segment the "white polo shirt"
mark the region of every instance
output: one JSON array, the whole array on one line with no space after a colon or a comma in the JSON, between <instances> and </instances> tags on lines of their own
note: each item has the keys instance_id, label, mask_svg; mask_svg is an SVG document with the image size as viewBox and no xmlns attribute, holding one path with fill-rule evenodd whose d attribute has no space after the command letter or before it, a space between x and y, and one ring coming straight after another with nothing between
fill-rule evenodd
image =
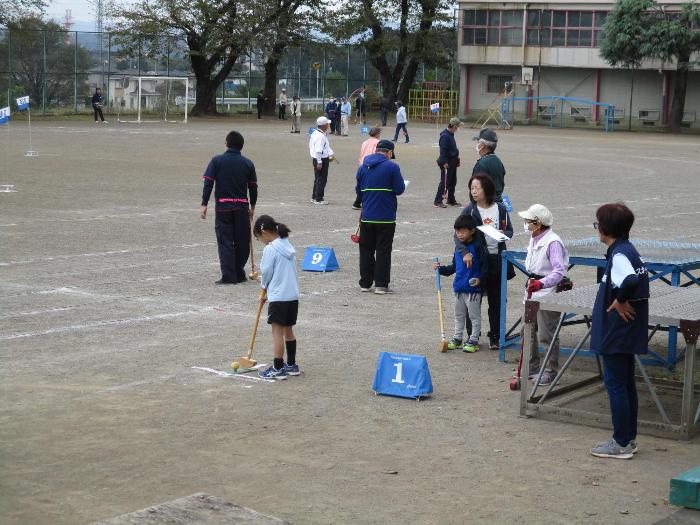
<instances>
[{"instance_id":1,"label":"white polo shirt","mask_svg":"<svg viewBox=\"0 0 700 525\"><path fill-rule=\"evenodd\" d=\"M330 146L330 143L325 133L317 128L311 134L309 142L309 149L311 158L316 160L320 163L323 158L327 158L334 155L334 153Z\"/></svg>"}]
</instances>

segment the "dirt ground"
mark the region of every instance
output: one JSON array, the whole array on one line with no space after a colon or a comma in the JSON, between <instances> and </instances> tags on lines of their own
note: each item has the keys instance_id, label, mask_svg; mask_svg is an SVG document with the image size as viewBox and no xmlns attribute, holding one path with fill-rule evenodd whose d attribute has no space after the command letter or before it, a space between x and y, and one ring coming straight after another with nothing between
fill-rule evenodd
<instances>
[{"instance_id":1,"label":"dirt ground","mask_svg":"<svg viewBox=\"0 0 700 525\"><path fill-rule=\"evenodd\" d=\"M352 205L357 155L362 138L354 127L349 138L330 138L342 164L331 166L325 208L309 204L312 182L306 135L290 135L287 122L242 120L195 120L187 124L93 124L89 122L38 122L32 130L37 158L25 158L27 127L22 121L0 128L0 184L14 184L16 193L0 193L0 521L4 524L85 524L201 491L300 524L358 524L567 523L650 524L674 512L667 502L670 477L699 464L700 445L639 436L640 453L631 461L600 460L589 455L590 446L610 436L606 430L518 417L518 396L507 389L516 353L504 364L484 346L474 355L435 352L439 337L432 257L451 257L453 209L434 209L431 204L437 183L435 126L410 124L411 144L397 144L397 160L411 185L400 199L392 272L393 296L358 293L358 248L348 240L358 219ZM501 134L498 152L507 167L506 190L518 210L540 201L553 211L556 231L566 238L590 237L596 206L608 201L625 200L638 215L634 233L639 238L700 242L699 138L522 127ZM220 288L212 283L219 275L213 220L200 221L201 174L211 156L222 151L226 131L238 128L246 138L244 153L256 163L260 184L259 213L267 213L290 226L300 261L306 245L333 246L342 269L326 274L299 272L302 300L297 331L302 376L277 383L221 377L191 367L227 370L233 357L244 352L251 328L258 290L255 283ZM435 390L432 397L421 402L373 395L370 387L379 351L427 354ZM457 199L467 199L465 187L475 156L471 129L458 133L462 164ZM271 333L261 324L256 357L265 363L271 359ZM509 321L520 316L519 280L510 287ZM451 279L446 281L446 324L452 325ZM515 220L515 245L526 242L520 221ZM577 282L594 282L594 273L578 270ZM574 335L563 334L563 343L572 346Z\"/></svg>"}]
</instances>

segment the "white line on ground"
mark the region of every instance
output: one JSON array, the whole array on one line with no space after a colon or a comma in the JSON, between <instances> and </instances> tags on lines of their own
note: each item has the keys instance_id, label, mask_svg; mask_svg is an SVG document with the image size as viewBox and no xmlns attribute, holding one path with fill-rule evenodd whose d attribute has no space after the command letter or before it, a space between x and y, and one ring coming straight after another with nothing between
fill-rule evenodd
<instances>
[{"instance_id":1,"label":"white line on ground","mask_svg":"<svg viewBox=\"0 0 700 525\"><path fill-rule=\"evenodd\" d=\"M247 376L243 374L235 374L214 369L206 367L194 366L190 368L206 371L212 373L221 377L229 378L233 378L244 379L255 381L273 383L275 382L275 380L262 378L259 377Z\"/></svg>"}]
</instances>

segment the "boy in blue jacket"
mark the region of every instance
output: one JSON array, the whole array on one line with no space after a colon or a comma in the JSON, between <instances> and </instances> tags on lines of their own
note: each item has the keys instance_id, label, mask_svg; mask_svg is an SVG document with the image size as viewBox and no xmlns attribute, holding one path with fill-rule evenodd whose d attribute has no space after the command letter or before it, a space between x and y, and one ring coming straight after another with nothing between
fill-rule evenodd
<instances>
[{"instance_id":1,"label":"boy in blue jacket","mask_svg":"<svg viewBox=\"0 0 700 525\"><path fill-rule=\"evenodd\" d=\"M463 252L456 250L451 265L442 266L438 263L433 265L433 269L438 268L440 275L449 276L455 274L453 287L456 296L455 305L455 327L454 336L448 344L448 349L455 349L461 347L464 352L472 353L478 351L479 338L481 334L481 268L476 241L476 220L470 215L459 215L454 224L456 239L462 246ZM467 341L463 345L463 333L467 319L471 319L471 333ZM465 263L463 259L463 253L469 253L473 256L469 263Z\"/></svg>"},{"instance_id":2,"label":"boy in blue jacket","mask_svg":"<svg viewBox=\"0 0 700 525\"><path fill-rule=\"evenodd\" d=\"M360 287L362 292L370 292L374 283L375 287L374 293L382 295L393 292L389 287L390 279L392 246L396 226L397 196L405 192L405 184L399 166L393 160L394 144L387 140L380 140L376 147L376 153L366 156L356 175L356 193L362 209L361 215L359 248L360 252Z\"/></svg>"}]
</instances>

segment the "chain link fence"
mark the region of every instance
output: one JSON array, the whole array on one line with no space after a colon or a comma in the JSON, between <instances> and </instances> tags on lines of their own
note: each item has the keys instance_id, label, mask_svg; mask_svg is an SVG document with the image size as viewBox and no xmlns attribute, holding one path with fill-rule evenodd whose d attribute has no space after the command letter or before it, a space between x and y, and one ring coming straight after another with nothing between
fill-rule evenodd
<instances>
[{"instance_id":1,"label":"chain link fence","mask_svg":"<svg viewBox=\"0 0 700 525\"><path fill-rule=\"evenodd\" d=\"M33 110L45 114L65 114L91 111L90 99L96 87L102 87L106 111L124 113L135 112L137 93L124 86L137 85L129 80L140 76L159 77L189 77L189 103L193 105L196 83L190 67L188 49L183 39L169 35L155 35L138 42L128 42L114 34L70 31L19 31L0 28L0 104L14 106L15 97L29 94ZM348 96L363 85L367 87L371 111L376 108L381 92L381 82L377 70L370 65L363 47L315 42L309 42L297 47L289 48L279 63L275 97L284 86L289 96L298 95L306 107L322 105L328 97ZM257 93L265 84L264 56L253 46L249 52L241 56L230 74L217 90L217 108L223 112L248 112L254 107ZM447 89L452 89L456 81L454 67L446 70L419 67L416 83L435 81L443 83ZM149 105L142 94L142 106L147 109Z\"/></svg>"}]
</instances>

